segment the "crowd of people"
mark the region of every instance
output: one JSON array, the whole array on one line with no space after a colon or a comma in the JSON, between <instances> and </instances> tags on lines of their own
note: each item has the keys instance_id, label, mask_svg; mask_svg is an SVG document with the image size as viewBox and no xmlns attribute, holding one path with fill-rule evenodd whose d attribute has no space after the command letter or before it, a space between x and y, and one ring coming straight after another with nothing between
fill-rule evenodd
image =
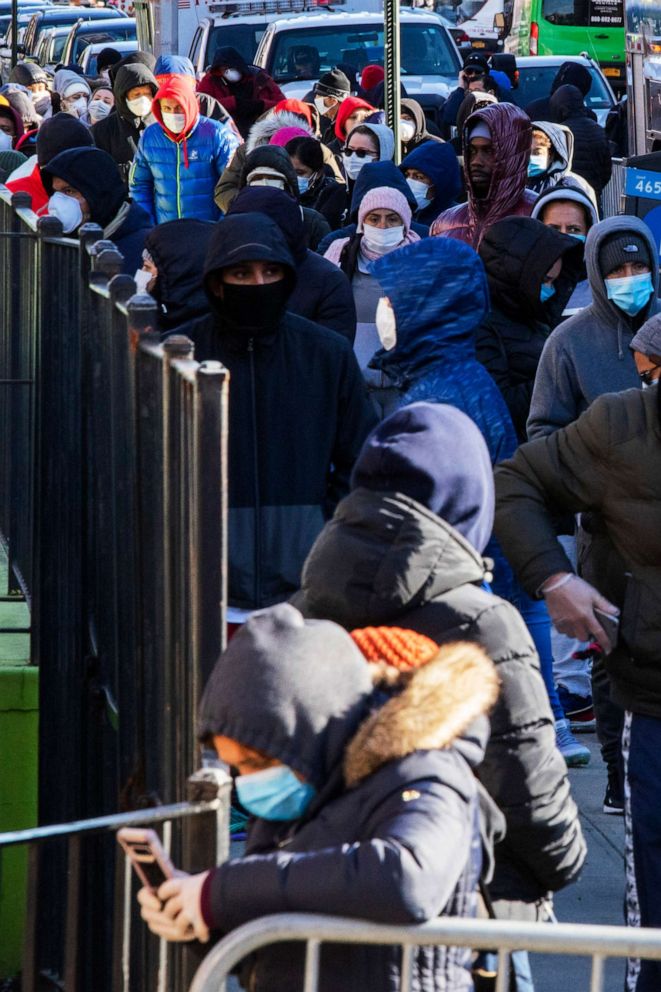
<instances>
[{"instance_id":1,"label":"crowd of people","mask_svg":"<svg viewBox=\"0 0 661 992\"><path fill-rule=\"evenodd\" d=\"M385 120L383 67L335 67L322 75L303 100L287 99L269 75L222 47L201 82L186 57L101 52L95 80L63 66L51 78L38 66L20 63L0 91L0 179L10 191L29 193L35 213L57 217L69 238L91 222L115 243L138 290L156 300L160 332L188 335L198 360L220 360L229 370L229 647L217 664L201 704L200 739L236 772L236 802L251 818L245 858L140 893L143 915L155 932L172 940L206 940L259 916L282 910L322 911L398 924L445 914L548 920L551 894L577 879L586 851L566 769L591 760L577 734L596 728L607 770L603 812L615 816L630 808L630 872L642 925L661 925L655 891L661 830L654 793L661 776L661 681L656 678L661 633L660 432L661 322L658 304L658 251L650 229L633 216L602 217L602 194L611 174L611 147L585 102L591 74L572 60L561 66L548 96L523 110L511 101L516 74L496 70L482 53L470 53L437 128L414 99L403 98L397 139ZM334 949L322 955L323 990L398 990L399 957L383 948ZM494 988L494 955L435 948L417 953L418 989L428 992ZM243 979L246 989L299 989L303 963L290 948L251 957ZM513 955L513 990L534 989L526 954ZM637 978L636 992L659 992L660 965L646 962Z\"/></svg>"}]
</instances>

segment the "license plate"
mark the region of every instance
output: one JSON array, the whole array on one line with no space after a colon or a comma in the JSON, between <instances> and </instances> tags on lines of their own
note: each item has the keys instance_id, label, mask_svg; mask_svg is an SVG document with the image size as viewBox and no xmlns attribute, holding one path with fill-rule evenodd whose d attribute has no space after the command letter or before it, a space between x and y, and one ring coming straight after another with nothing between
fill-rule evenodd
<instances>
[{"instance_id":1,"label":"license plate","mask_svg":"<svg viewBox=\"0 0 661 992\"><path fill-rule=\"evenodd\" d=\"M618 68L604 68L603 72L605 76L610 77L617 77L619 78L622 74L622 70Z\"/></svg>"},{"instance_id":2,"label":"license plate","mask_svg":"<svg viewBox=\"0 0 661 992\"><path fill-rule=\"evenodd\" d=\"M473 48L480 49L480 48L484 48L486 47L486 43L484 41L476 40L471 43Z\"/></svg>"}]
</instances>

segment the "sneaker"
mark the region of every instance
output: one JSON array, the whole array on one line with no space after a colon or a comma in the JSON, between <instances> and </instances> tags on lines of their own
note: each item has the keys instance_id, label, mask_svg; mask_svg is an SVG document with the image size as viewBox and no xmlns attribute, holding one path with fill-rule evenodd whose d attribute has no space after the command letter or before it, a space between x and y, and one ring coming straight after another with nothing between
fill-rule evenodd
<instances>
[{"instance_id":1,"label":"sneaker","mask_svg":"<svg viewBox=\"0 0 661 992\"><path fill-rule=\"evenodd\" d=\"M603 813L610 815L624 816L624 798L620 784L619 775L615 772L609 772L607 787L603 804Z\"/></svg>"},{"instance_id":2,"label":"sneaker","mask_svg":"<svg viewBox=\"0 0 661 992\"><path fill-rule=\"evenodd\" d=\"M591 754L588 748L578 742L573 736L570 730L568 719L561 719L555 721L556 737L556 744L558 748L563 756L568 767L582 767L588 765L591 758Z\"/></svg>"},{"instance_id":3,"label":"sneaker","mask_svg":"<svg viewBox=\"0 0 661 992\"><path fill-rule=\"evenodd\" d=\"M593 732L596 728L596 722L591 695L581 696L571 693L563 684L558 684L557 690L559 699L566 718L569 720L569 724L571 732Z\"/></svg>"}]
</instances>

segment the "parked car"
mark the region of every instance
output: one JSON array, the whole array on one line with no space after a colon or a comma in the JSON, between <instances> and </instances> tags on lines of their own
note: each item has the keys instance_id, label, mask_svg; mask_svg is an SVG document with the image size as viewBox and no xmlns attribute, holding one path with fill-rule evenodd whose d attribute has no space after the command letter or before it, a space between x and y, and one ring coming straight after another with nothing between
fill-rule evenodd
<instances>
[{"instance_id":1,"label":"parked car","mask_svg":"<svg viewBox=\"0 0 661 992\"><path fill-rule=\"evenodd\" d=\"M39 63L42 67L52 73L56 66L62 62L62 54L69 32L69 26L66 27L54 28L44 33L41 37L34 60Z\"/></svg>"},{"instance_id":2,"label":"parked car","mask_svg":"<svg viewBox=\"0 0 661 992\"><path fill-rule=\"evenodd\" d=\"M267 71L288 97L299 98L308 92L318 77L339 63L354 65L357 73L370 63L384 64L384 25L382 13L349 13L328 8L322 15L288 15L269 24L261 41L254 62ZM442 18L432 12L402 9L400 13L401 33L400 53L401 79L410 97L415 98L421 93L434 94L446 97L456 85L462 62L452 36ZM302 50L306 49L317 70L302 77L294 68Z\"/></svg>"},{"instance_id":3,"label":"parked car","mask_svg":"<svg viewBox=\"0 0 661 992\"><path fill-rule=\"evenodd\" d=\"M129 18L116 19L111 18L104 20L87 21L82 19L71 27L62 55L62 62L66 65L75 64L86 47L92 44L101 44L107 47L114 47L115 42L137 39L135 19Z\"/></svg>"},{"instance_id":4,"label":"parked car","mask_svg":"<svg viewBox=\"0 0 661 992\"><path fill-rule=\"evenodd\" d=\"M97 60L100 53L108 46L106 42L88 44L78 57L78 63L83 70L85 75L91 77L98 76ZM124 56L138 49L137 38L123 41L113 41L111 47Z\"/></svg>"},{"instance_id":5,"label":"parked car","mask_svg":"<svg viewBox=\"0 0 661 992\"><path fill-rule=\"evenodd\" d=\"M123 11L115 7L95 8L89 8L78 6L69 6L53 5L37 11L33 15L27 28L23 40L23 54L30 56L35 55L41 37L44 32L51 29L75 24L81 18L86 21L128 17Z\"/></svg>"},{"instance_id":6,"label":"parked car","mask_svg":"<svg viewBox=\"0 0 661 992\"><path fill-rule=\"evenodd\" d=\"M6 36L11 24L12 18L12 4L6 0L0 0L0 43L4 44ZM20 0L17 5L19 17L30 15L36 10L41 9L47 6L53 6L49 0Z\"/></svg>"},{"instance_id":7,"label":"parked car","mask_svg":"<svg viewBox=\"0 0 661 992\"><path fill-rule=\"evenodd\" d=\"M590 71L592 78L592 86L585 100L586 105L596 114L599 123L603 126L609 111L617 103L612 89L597 62L585 56L555 56L537 56L517 57L516 63L519 74L518 88L509 94L510 99L523 109L534 100L548 95L554 78L559 68L564 62L571 61L583 65Z\"/></svg>"}]
</instances>

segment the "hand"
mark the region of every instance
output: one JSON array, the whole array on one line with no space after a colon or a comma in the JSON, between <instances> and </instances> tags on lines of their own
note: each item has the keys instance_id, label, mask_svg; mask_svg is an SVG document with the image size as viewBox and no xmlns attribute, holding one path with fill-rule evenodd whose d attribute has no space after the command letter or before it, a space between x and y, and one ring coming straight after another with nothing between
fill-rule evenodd
<instances>
[{"instance_id":1,"label":"hand","mask_svg":"<svg viewBox=\"0 0 661 992\"><path fill-rule=\"evenodd\" d=\"M552 622L558 631L581 641L597 640L606 654L614 647L595 613L595 608L619 617L619 609L589 584L577 576L573 576L571 580L547 592L542 591ZM562 578L563 573L559 573L546 579L545 586L553 586L555 582Z\"/></svg>"},{"instance_id":2,"label":"hand","mask_svg":"<svg viewBox=\"0 0 661 992\"><path fill-rule=\"evenodd\" d=\"M142 888L138 893L138 900L141 906L141 915L153 933L166 940L181 942L197 939L204 944L209 941L209 931L203 919L201 911L201 891L208 872L194 875L180 873L163 883L155 895L149 888Z\"/></svg>"},{"instance_id":3,"label":"hand","mask_svg":"<svg viewBox=\"0 0 661 992\"><path fill-rule=\"evenodd\" d=\"M458 75L458 81L460 86L465 89L468 89L469 83L467 78L463 70L461 70Z\"/></svg>"}]
</instances>

